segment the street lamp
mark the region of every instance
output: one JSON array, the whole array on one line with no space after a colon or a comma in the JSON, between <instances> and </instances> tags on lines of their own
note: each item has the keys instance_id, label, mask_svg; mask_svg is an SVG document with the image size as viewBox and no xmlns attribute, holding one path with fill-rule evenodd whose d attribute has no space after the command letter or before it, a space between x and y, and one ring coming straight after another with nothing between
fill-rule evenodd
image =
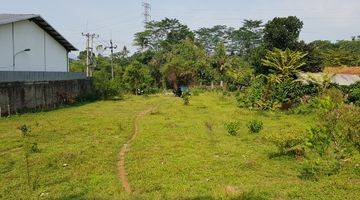
<instances>
[{"instance_id":1,"label":"street lamp","mask_svg":"<svg viewBox=\"0 0 360 200\"><path fill-rule=\"evenodd\" d=\"M20 54L20 53L32 51L31 50L30 48L26 48L26 49L20 51L13 55L13 70L15 70L15 60L16 56Z\"/></svg>"}]
</instances>

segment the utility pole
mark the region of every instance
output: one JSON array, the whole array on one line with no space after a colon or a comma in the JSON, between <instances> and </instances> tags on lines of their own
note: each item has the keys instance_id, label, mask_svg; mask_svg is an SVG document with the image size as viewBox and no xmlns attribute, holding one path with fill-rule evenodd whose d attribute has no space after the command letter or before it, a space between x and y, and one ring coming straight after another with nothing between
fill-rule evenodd
<instances>
[{"instance_id":1,"label":"utility pole","mask_svg":"<svg viewBox=\"0 0 360 200\"><path fill-rule=\"evenodd\" d=\"M105 49L110 49L111 51L110 59L111 61L111 74L113 80L115 75L114 72L113 57L114 49L117 49L117 45L112 42L114 41L110 40L110 46L105 47Z\"/></svg>"},{"instance_id":2,"label":"utility pole","mask_svg":"<svg viewBox=\"0 0 360 200\"><path fill-rule=\"evenodd\" d=\"M150 15L151 9L151 4L145 1L142 3L142 5L144 9L144 14L143 12L144 18L144 24L147 25L145 24L151 21L151 13Z\"/></svg>"},{"instance_id":3,"label":"utility pole","mask_svg":"<svg viewBox=\"0 0 360 200\"><path fill-rule=\"evenodd\" d=\"M86 69L86 73L87 77L91 77L92 76L92 72L91 67L93 67L94 62L93 53L93 40L96 36L97 37L99 36L93 33L82 33L82 36L86 37L86 64L87 68Z\"/></svg>"}]
</instances>

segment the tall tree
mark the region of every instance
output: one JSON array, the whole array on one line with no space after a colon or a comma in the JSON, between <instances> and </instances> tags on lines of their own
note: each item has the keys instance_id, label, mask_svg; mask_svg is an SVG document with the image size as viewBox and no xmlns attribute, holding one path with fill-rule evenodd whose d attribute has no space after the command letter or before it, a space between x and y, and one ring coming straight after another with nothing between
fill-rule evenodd
<instances>
[{"instance_id":1,"label":"tall tree","mask_svg":"<svg viewBox=\"0 0 360 200\"><path fill-rule=\"evenodd\" d=\"M172 44L176 44L183 40L190 39L194 40L194 34L187 26L183 24L177 19L173 19L165 18L164 20L158 21L152 21L147 23L145 27L145 31L137 33L136 32L134 42L141 50L148 49L157 51L164 48L166 49L170 49Z\"/></svg>"},{"instance_id":2,"label":"tall tree","mask_svg":"<svg viewBox=\"0 0 360 200\"><path fill-rule=\"evenodd\" d=\"M243 22L243 26L236 30L234 30L230 33L229 38L229 42L228 47L230 54L235 54L239 55L243 57L248 57L253 50L257 47L261 45L263 34L263 30L262 21L260 20L246 20Z\"/></svg>"},{"instance_id":3,"label":"tall tree","mask_svg":"<svg viewBox=\"0 0 360 200\"><path fill-rule=\"evenodd\" d=\"M266 48L271 50L272 49L276 48L284 50L288 48L292 50L296 50L298 46L298 43L300 32L303 27L303 23L301 20L294 16L291 16L282 18L277 17L270 21L265 25L264 32L264 44Z\"/></svg>"},{"instance_id":4,"label":"tall tree","mask_svg":"<svg viewBox=\"0 0 360 200\"><path fill-rule=\"evenodd\" d=\"M218 25L211 28L202 28L196 31L195 30L196 36L196 40L204 47L208 54L210 54L214 53L216 46L220 43L224 43L224 44L228 42L228 36L231 31L232 33L232 28L228 28L227 26L222 25Z\"/></svg>"},{"instance_id":5,"label":"tall tree","mask_svg":"<svg viewBox=\"0 0 360 200\"><path fill-rule=\"evenodd\" d=\"M188 85L194 82L200 68L201 70L209 64L206 60L206 52L201 48L195 45L193 41L189 40L185 40L175 45L173 45L171 50L166 56L166 62L163 67L162 70L163 73L168 82L174 88L172 89L177 89L181 85Z\"/></svg>"}]
</instances>

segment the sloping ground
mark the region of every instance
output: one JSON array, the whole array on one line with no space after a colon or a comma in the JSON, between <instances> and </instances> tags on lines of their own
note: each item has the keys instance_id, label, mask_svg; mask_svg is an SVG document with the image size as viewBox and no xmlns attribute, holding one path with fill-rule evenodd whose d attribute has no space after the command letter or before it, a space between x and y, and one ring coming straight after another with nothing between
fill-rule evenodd
<instances>
[{"instance_id":1,"label":"sloping ground","mask_svg":"<svg viewBox=\"0 0 360 200\"><path fill-rule=\"evenodd\" d=\"M338 175L323 178L316 182L303 180L298 177L302 161L287 157L268 158L277 149L264 138L274 135L282 135L292 132L303 134L305 130L313 125L315 119L311 116L289 115L273 112L257 112L237 108L234 98L214 93L191 97L190 106L184 106L182 100L171 96L145 97L132 97L122 102L100 102L48 112L18 116L7 119L0 119L0 152L5 152L0 157L0 199L173 199L226 199L230 198L241 199L356 199L360 194L359 174L354 171L344 170ZM28 124L31 128L41 152L31 157L31 177L36 183L35 191L29 190L26 184L25 162L20 142L20 134L16 129L21 124ZM153 105L161 105L158 109L138 120L138 133L125 157L125 167L132 193L127 195L118 177L119 150L132 137L134 117ZM238 137L228 136L223 124L233 120L239 121L242 128ZM263 120L265 129L258 135L249 134L246 125L252 119Z\"/></svg>"}]
</instances>

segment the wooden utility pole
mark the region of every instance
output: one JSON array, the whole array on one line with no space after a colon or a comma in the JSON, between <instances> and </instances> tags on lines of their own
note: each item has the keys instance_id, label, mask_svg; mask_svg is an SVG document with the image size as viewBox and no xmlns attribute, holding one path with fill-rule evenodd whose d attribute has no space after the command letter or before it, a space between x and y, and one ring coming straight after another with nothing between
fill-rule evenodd
<instances>
[{"instance_id":1,"label":"wooden utility pole","mask_svg":"<svg viewBox=\"0 0 360 200\"><path fill-rule=\"evenodd\" d=\"M114 70L113 57L114 49L117 49L117 45L112 42L114 41L110 40L110 46L105 47L105 49L110 49L111 51L110 59L111 61L111 74L113 80L115 76Z\"/></svg>"},{"instance_id":2,"label":"wooden utility pole","mask_svg":"<svg viewBox=\"0 0 360 200\"><path fill-rule=\"evenodd\" d=\"M93 60L93 40L96 36L97 37L99 36L93 33L82 33L82 36L86 37L86 64L87 68L86 69L86 73L87 77L91 77L92 76L92 72L91 68L94 63Z\"/></svg>"}]
</instances>

